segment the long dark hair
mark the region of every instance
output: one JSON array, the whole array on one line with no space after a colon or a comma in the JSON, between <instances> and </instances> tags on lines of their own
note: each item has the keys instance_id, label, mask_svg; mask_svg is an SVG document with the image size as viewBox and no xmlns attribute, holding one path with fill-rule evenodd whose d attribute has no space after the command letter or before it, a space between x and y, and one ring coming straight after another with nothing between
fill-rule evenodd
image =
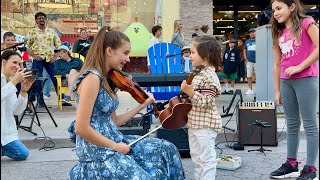
<instances>
[{"instance_id":1,"label":"long dark hair","mask_svg":"<svg viewBox=\"0 0 320 180\"><path fill-rule=\"evenodd\" d=\"M218 68L221 57L221 49L219 44L216 39L210 36L205 35L199 37L192 41L197 43L196 48L199 55L202 59L208 59L209 63L215 67L216 69Z\"/></svg>"},{"instance_id":2,"label":"long dark hair","mask_svg":"<svg viewBox=\"0 0 320 180\"><path fill-rule=\"evenodd\" d=\"M110 87L108 83L107 76L108 72L107 72L106 49L109 47L113 49L117 49L121 47L122 43L123 40L129 42L130 42L129 38L123 33L119 31L115 31L110 29L110 27L106 27L101 28L94 39L94 40L90 47L85 60L82 68L79 73L80 74L81 74L88 69L92 68L95 69L102 75L103 79L103 88L108 92L111 97L114 97L114 93Z\"/></svg>"},{"instance_id":3,"label":"long dark hair","mask_svg":"<svg viewBox=\"0 0 320 180\"><path fill-rule=\"evenodd\" d=\"M275 2L281 2L285 4L289 7L293 5L294 4L295 5L295 9L291 12L290 18L292 19L292 27L290 32L293 36L294 38L300 42L301 38L302 29L301 28L301 23L304 18L312 17L310 16L305 15L304 9L300 0L271 0L271 5ZM279 39L283 32L285 28L285 24L283 23L278 23L274 16L272 12L272 16L270 21L272 34L273 42L273 48L278 47L278 45Z\"/></svg>"}]
</instances>

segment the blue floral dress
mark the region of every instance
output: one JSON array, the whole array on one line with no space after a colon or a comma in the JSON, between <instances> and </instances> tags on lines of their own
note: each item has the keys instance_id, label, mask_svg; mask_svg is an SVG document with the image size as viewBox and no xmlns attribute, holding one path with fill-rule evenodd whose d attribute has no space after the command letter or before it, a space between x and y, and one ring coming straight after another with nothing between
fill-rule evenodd
<instances>
[{"instance_id":1,"label":"blue floral dress","mask_svg":"<svg viewBox=\"0 0 320 180\"><path fill-rule=\"evenodd\" d=\"M173 144L165 140L154 138L145 138L132 146L130 152L126 155L119 153L112 149L95 145L74 134L74 121L69 128L71 141L76 142L76 153L79 158L79 162L73 167L69 173L70 179L87 180L140 180L180 180L185 179L181 159L177 149ZM91 127L104 136L117 143L122 142L129 144L131 142L139 138L141 136L133 135L123 135L117 128L111 118L111 113L115 111L119 104L118 98L112 99L103 88L101 83L97 98L93 108L90 123ZM74 93L81 81L90 72L98 76L102 79L98 71L94 69L90 69L80 75L74 86ZM78 102L79 98L75 92L76 102Z\"/></svg>"}]
</instances>

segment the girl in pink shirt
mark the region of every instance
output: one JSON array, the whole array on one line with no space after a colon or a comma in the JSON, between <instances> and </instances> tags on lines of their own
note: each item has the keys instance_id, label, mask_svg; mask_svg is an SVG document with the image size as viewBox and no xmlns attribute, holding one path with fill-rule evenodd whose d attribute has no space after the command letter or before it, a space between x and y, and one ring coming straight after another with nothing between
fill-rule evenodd
<instances>
[{"instance_id":1,"label":"girl in pink shirt","mask_svg":"<svg viewBox=\"0 0 320 180\"><path fill-rule=\"evenodd\" d=\"M317 103L319 91L318 89L319 85L318 79L319 71L318 63L319 55L319 29L313 18L305 15L304 10L299 0L271 0L273 15L271 20L274 56L274 65L273 69L274 83L274 91L276 103L283 106L284 112L286 117L287 131L287 161L277 170L271 173L270 176L278 179L292 177L298 177L297 180L316 179L316 170L315 165L318 153L319 145L319 131L317 123ZM307 140L307 155L306 164L300 173L298 167L297 156L299 145L299 133L301 122L302 118Z\"/></svg>"}]
</instances>

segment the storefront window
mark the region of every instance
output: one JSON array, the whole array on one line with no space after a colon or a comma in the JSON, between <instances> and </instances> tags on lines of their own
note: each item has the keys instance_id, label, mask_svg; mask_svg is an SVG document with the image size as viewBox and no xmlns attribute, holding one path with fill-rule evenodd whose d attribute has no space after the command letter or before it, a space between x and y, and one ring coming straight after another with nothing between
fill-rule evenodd
<instances>
[{"instance_id":1,"label":"storefront window","mask_svg":"<svg viewBox=\"0 0 320 180\"><path fill-rule=\"evenodd\" d=\"M36 12L41 11L47 14L48 21L47 22L48 26L56 29L61 35L68 34L78 34L80 28L87 28L89 33L95 34L102 25L108 25L115 29L122 31L125 31L127 27L137 19L141 23L150 31L154 24L154 20L157 3L158 0L78 0L74 0L72 6L68 8L46 8L40 7L39 3L49 1L51 0L1 0L1 29L7 31L11 31L22 36L26 35L29 30L35 27L34 16Z\"/></svg>"},{"instance_id":2,"label":"storefront window","mask_svg":"<svg viewBox=\"0 0 320 180\"><path fill-rule=\"evenodd\" d=\"M234 33L234 19L235 19L233 10L221 10L217 9L213 11L213 34L216 35L220 36L224 35L228 38L226 39L232 38L232 37ZM247 31L251 28L254 28L258 26L257 18L259 13L261 13L261 11L259 10L255 10L249 9L249 5L247 10L243 10L246 8L242 7L239 7L238 16L238 33L239 37L244 36L245 36Z\"/></svg>"}]
</instances>

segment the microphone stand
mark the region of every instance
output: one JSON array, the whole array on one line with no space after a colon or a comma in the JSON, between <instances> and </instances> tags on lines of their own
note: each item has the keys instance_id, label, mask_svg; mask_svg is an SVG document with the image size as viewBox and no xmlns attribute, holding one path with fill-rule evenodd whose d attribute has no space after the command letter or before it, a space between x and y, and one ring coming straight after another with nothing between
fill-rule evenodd
<instances>
[{"instance_id":1,"label":"microphone stand","mask_svg":"<svg viewBox=\"0 0 320 180\"><path fill-rule=\"evenodd\" d=\"M167 58L179 55L182 55L183 53L182 51L181 53L175 54L167 54L166 57Z\"/></svg>"},{"instance_id":2,"label":"microphone stand","mask_svg":"<svg viewBox=\"0 0 320 180\"><path fill-rule=\"evenodd\" d=\"M225 110L223 105L223 113L226 113L223 115L221 115L221 119L222 118L230 116L233 116L233 113L229 113L230 110L232 106L236 96L239 95L240 95L240 101L243 102L243 99L242 94L240 89L236 89L236 90L229 105ZM227 127L225 126L221 126L224 128L233 132L235 132L235 130Z\"/></svg>"},{"instance_id":3,"label":"microphone stand","mask_svg":"<svg viewBox=\"0 0 320 180\"><path fill-rule=\"evenodd\" d=\"M4 49L1 49L1 51L7 50L10 49L16 49L17 47L18 46L23 45L27 42L23 42L19 43L15 45L8 47Z\"/></svg>"}]
</instances>

